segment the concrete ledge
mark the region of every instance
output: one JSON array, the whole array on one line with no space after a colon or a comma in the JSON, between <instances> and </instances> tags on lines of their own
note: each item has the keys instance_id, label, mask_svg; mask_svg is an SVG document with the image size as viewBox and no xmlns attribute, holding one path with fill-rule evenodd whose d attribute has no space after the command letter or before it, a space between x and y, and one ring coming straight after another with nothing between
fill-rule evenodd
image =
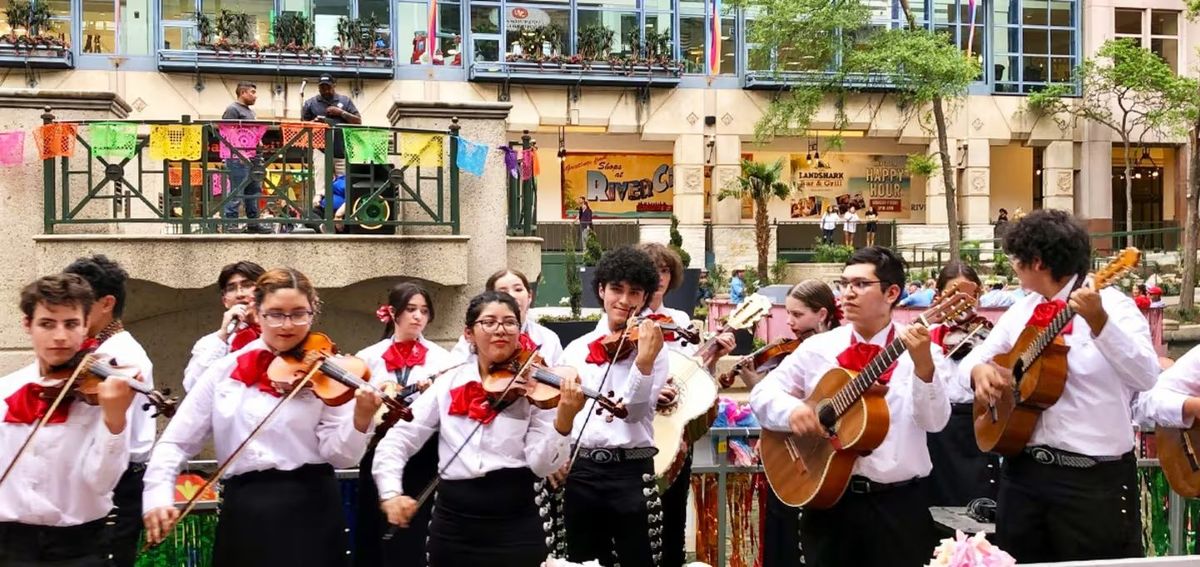
<instances>
[{"instance_id":1,"label":"concrete ledge","mask_svg":"<svg viewBox=\"0 0 1200 567\"><path fill-rule=\"evenodd\" d=\"M513 106L511 103L489 102L473 102L455 103L435 101L413 100L403 100L397 97L388 112L388 122L394 125L402 118L448 118L456 117L462 120L472 119L493 120L506 120Z\"/></svg>"},{"instance_id":2,"label":"concrete ledge","mask_svg":"<svg viewBox=\"0 0 1200 567\"><path fill-rule=\"evenodd\" d=\"M1164 330L1163 335L1163 339L1165 343L1180 342L1200 342L1200 325L1181 325L1175 330Z\"/></svg>"},{"instance_id":3,"label":"concrete ledge","mask_svg":"<svg viewBox=\"0 0 1200 567\"><path fill-rule=\"evenodd\" d=\"M60 270L78 257L98 253L106 254L120 262L134 279L144 280L175 289L198 289L212 285L221 267L237 260L252 260L266 267L291 266L304 272L321 288L343 287L374 278L400 276L419 279L446 286L459 286L468 284L469 236L262 235L41 235L34 237L37 273L49 273Z\"/></svg>"},{"instance_id":4,"label":"concrete ledge","mask_svg":"<svg viewBox=\"0 0 1200 567\"><path fill-rule=\"evenodd\" d=\"M26 108L42 110L46 107L51 107L51 113L60 110L110 111L115 118L126 118L132 110L131 106L118 95L111 92L29 89L0 89L0 108Z\"/></svg>"},{"instance_id":5,"label":"concrete ledge","mask_svg":"<svg viewBox=\"0 0 1200 567\"><path fill-rule=\"evenodd\" d=\"M539 237L523 237L509 236L507 240L507 268L521 271L530 279L536 281L542 272L541 256L543 239Z\"/></svg>"}]
</instances>

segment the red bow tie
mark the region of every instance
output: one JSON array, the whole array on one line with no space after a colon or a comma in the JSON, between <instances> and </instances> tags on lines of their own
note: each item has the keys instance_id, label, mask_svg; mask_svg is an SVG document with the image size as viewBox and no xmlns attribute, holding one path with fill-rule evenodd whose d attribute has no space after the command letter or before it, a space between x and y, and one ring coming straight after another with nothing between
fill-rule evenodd
<instances>
[{"instance_id":1,"label":"red bow tie","mask_svg":"<svg viewBox=\"0 0 1200 567\"><path fill-rule=\"evenodd\" d=\"M248 387L252 387L279 398L281 393L274 387L269 378L267 372L268 367L276 356L267 349L249 351L238 356L236 366L230 377L239 381Z\"/></svg>"},{"instance_id":2,"label":"red bow tie","mask_svg":"<svg viewBox=\"0 0 1200 567\"><path fill-rule=\"evenodd\" d=\"M522 332L519 337L520 347L521 345L522 350L531 351L537 351L541 346L535 343L527 332Z\"/></svg>"},{"instance_id":3,"label":"red bow tie","mask_svg":"<svg viewBox=\"0 0 1200 567\"><path fill-rule=\"evenodd\" d=\"M257 325L250 325L236 332L231 339L230 343L231 351L235 352L241 349L261 336L261 328Z\"/></svg>"},{"instance_id":4,"label":"red bow tie","mask_svg":"<svg viewBox=\"0 0 1200 567\"><path fill-rule=\"evenodd\" d=\"M1062 310L1066 308L1066 302L1060 299L1055 299L1050 301L1045 301L1037 305L1027 323L1027 326L1034 326L1040 328L1047 328L1051 322ZM1073 327L1073 320L1063 328L1061 334L1067 335L1071 334Z\"/></svg>"},{"instance_id":5,"label":"red bow tie","mask_svg":"<svg viewBox=\"0 0 1200 567\"><path fill-rule=\"evenodd\" d=\"M490 424L495 418L497 413L487 399L486 394L480 382L471 381L450 391L451 401L448 411L448 415L464 415L484 424Z\"/></svg>"},{"instance_id":6,"label":"red bow tie","mask_svg":"<svg viewBox=\"0 0 1200 567\"><path fill-rule=\"evenodd\" d=\"M945 337L949 334L950 328L948 325L940 325L930 330L931 342L942 348L944 353L947 350L945 346Z\"/></svg>"},{"instance_id":7,"label":"red bow tie","mask_svg":"<svg viewBox=\"0 0 1200 567\"><path fill-rule=\"evenodd\" d=\"M383 355L383 359L387 370L392 371L424 365L428 349L418 340L393 342Z\"/></svg>"},{"instance_id":8,"label":"red bow tie","mask_svg":"<svg viewBox=\"0 0 1200 567\"><path fill-rule=\"evenodd\" d=\"M852 333L850 346L836 357L840 367L846 370L857 372L863 371L870 362L883 350L881 346L860 341ZM878 378L879 383L885 384L889 382L896 363L894 362ZM889 332L887 343L891 343L894 337L895 331L894 326Z\"/></svg>"},{"instance_id":9,"label":"red bow tie","mask_svg":"<svg viewBox=\"0 0 1200 567\"><path fill-rule=\"evenodd\" d=\"M7 410L4 421L8 423L31 424L45 416L53 399L47 399L42 395L46 388L36 383L31 382L22 387L5 399ZM68 397L62 401L46 423L51 424L63 423L67 420L69 406L72 399Z\"/></svg>"},{"instance_id":10,"label":"red bow tie","mask_svg":"<svg viewBox=\"0 0 1200 567\"><path fill-rule=\"evenodd\" d=\"M590 364L605 364L609 362L609 357L606 349L603 343L604 337L602 336L588 344L588 354L585 361Z\"/></svg>"},{"instance_id":11,"label":"red bow tie","mask_svg":"<svg viewBox=\"0 0 1200 567\"><path fill-rule=\"evenodd\" d=\"M93 337L88 337L90 338L85 339L81 345L80 350L89 351L93 351L99 347L101 343L99 340Z\"/></svg>"}]
</instances>

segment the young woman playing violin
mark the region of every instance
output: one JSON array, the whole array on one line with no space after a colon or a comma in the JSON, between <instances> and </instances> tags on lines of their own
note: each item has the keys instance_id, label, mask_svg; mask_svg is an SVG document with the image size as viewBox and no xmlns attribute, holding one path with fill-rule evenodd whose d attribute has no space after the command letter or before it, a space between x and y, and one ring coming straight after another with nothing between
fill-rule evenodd
<instances>
[{"instance_id":1,"label":"young woman playing violin","mask_svg":"<svg viewBox=\"0 0 1200 567\"><path fill-rule=\"evenodd\" d=\"M355 354L369 365L373 382L389 393L400 391L406 402L411 403L432 384L429 376L450 366L451 355L446 350L423 337L423 332L436 315L430 293L414 283L403 282L394 286L389 293L387 304L379 309L379 317L385 324L384 339ZM373 441L359 468L359 504L355 535L354 564L360 566L398 565L421 567L425 565L425 544L433 501L425 502L410 523L410 527L384 541L386 522L379 508L379 494L372 475L375 445L387 431L389 418L377 427ZM438 441L435 433L407 463L404 472L404 493L415 494L436 477L438 456Z\"/></svg>"},{"instance_id":2,"label":"young woman playing violin","mask_svg":"<svg viewBox=\"0 0 1200 567\"><path fill-rule=\"evenodd\" d=\"M373 475L388 522L407 529L430 491L408 491L407 466L427 440L437 433L439 479L426 551L431 567L537 567L549 554L534 493L534 482L556 470L569 457L571 425L585 403L576 372L563 368L553 369L560 382L556 410L543 409L526 398L526 374L518 381L513 380L513 365L526 372L534 368L513 361L522 351L519 339L521 324L519 304L507 294L487 290L471 300L466 314L464 334L470 346L468 362L439 377L412 406L412 422L400 421L388 431L376 449Z\"/></svg>"},{"instance_id":3,"label":"young woman playing violin","mask_svg":"<svg viewBox=\"0 0 1200 567\"><path fill-rule=\"evenodd\" d=\"M99 567L108 565L106 518L112 508L113 491L129 462L129 428L126 414L135 393L123 380L103 380L98 384L96 407L64 398L52 412L50 407L57 396L46 380L53 377L58 385L76 371L71 364L87 336L87 317L94 297L91 289L82 278L71 273L40 278L21 291L20 306L36 359L33 363L0 379L0 456L0 467L6 468L0 481L0 565L17 566L52 565L70 567Z\"/></svg>"},{"instance_id":4,"label":"young woman playing violin","mask_svg":"<svg viewBox=\"0 0 1200 567\"><path fill-rule=\"evenodd\" d=\"M946 384L947 395L951 403L951 416L945 428L939 432L927 434L927 443L933 468L926 486L930 492L930 505L964 507L977 498L996 498L999 475L999 457L980 452L975 439L973 413L974 392L953 379ZM935 345L940 346L955 374L959 363L976 345L986 338L991 325L985 317L973 316L936 325L931 330L931 339ZM951 285L970 282L976 285L977 295L983 288L980 278L972 267L960 261L951 261L941 271L937 280L937 291L940 295Z\"/></svg>"},{"instance_id":5,"label":"young woman playing violin","mask_svg":"<svg viewBox=\"0 0 1200 567\"><path fill-rule=\"evenodd\" d=\"M190 392L155 447L145 476L144 517L147 543L154 544L166 538L181 515L174 505L176 475L186 459L199 452L211 434L219 461L228 465L223 474L223 501L215 539L213 561L214 565L257 567L272 565L324 567L346 565L348 545L339 487L333 468L352 468L360 462L374 428L373 418L383 401L378 394L361 387L341 396L342 404L317 396L317 387L296 389L297 383L287 383L272 368L294 357L296 350L306 344L320 304L313 283L300 272L289 268L269 270L257 280L255 300L263 333L261 338L212 365ZM263 425L264 418L274 410L273 417Z\"/></svg>"},{"instance_id":6,"label":"young woman playing violin","mask_svg":"<svg viewBox=\"0 0 1200 567\"><path fill-rule=\"evenodd\" d=\"M534 298L534 294L527 278L521 271L505 269L496 272L489 277L485 285L485 290L503 292L512 296L520 307L520 316L523 323L520 338L522 347L528 349L536 349L541 357L548 363L553 364L559 361L563 349L560 338L552 331L528 317L529 308ZM461 360L469 354L469 343L465 338L461 338L450 353L455 358Z\"/></svg>"}]
</instances>

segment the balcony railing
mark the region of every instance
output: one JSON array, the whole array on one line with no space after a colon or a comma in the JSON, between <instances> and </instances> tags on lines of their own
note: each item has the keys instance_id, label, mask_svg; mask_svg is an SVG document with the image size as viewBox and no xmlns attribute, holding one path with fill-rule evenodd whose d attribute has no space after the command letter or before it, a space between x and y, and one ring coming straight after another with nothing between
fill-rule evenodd
<instances>
[{"instance_id":1,"label":"balcony railing","mask_svg":"<svg viewBox=\"0 0 1200 567\"><path fill-rule=\"evenodd\" d=\"M54 38L43 36L32 38L28 36L2 35L0 39L0 67L10 67L56 69L70 69L74 67L74 58L69 46Z\"/></svg>"},{"instance_id":2,"label":"balcony railing","mask_svg":"<svg viewBox=\"0 0 1200 567\"><path fill-rule=\"evenodd\" d=\"M844 87L857 90L891 90L896 86L891 76L883 74L851 73L838 73L834 71L788 71L748 70L744 76L743 85L745 89L772 89L789 88L793 86L810 86L837 83Z\"/></svg>"},{"instance_id":3,"label":"balcony railing","mask_svg":"<svg viewBox=\"0 0 1200 567\"><path fill-rule=\"evenodd\" d=\"M676 63L625 62L621 61L607 62L573 62L569 59L548 59L543 62L521 61L499 62L474 62L470 68L469 80L484 82L503 82L517 84L543 84L601 86L639 86L668 88L679 85L682 68Z\"/></svg>"},{"instance_id":4,"label":"balcony railing","mask_svg":"<svg viewBox=\"0 0 1200 567\"><path fill-rule=\"evenodd\" d=\"M394 77L394 60L392 56L361 54L336 54L331 52L299 53L280 51L253 50L238 48L226 50L203 46L188 50L164 49L158 51L158 68L166 72L208 72L226 74L245 74L254 75L271 74L287 76L314 76L325 72L335 76L388 79Z\"/></svg>"},{"instance_id":5,"label":"balcony railing","mask_svg":"<svg viewBox=\"0 0 1200 567\"><path fill-rule=\"evenodd\" d=\"M43 159L44 203L44 230L49 235L61 227L86 226L160 225L163 233L205 233L230 232L242 225L275 233L321 231L378 234L396 234L409 227L441 227L451 234L459 234L459 170L456 164L459 125L455 119L449 131L372 127L386 132L386 164L345 165L344 204L340 218L334 206L323 207L325 196L333 196L339 160L333 151L313 150L313 146L333 149L354 127L309 129L297 123L249 122L193 122L185 115L181 121L127 121L138 125L138 138L131 156L119 159L93 155L90 138L81 131L99 121L77 122L81 126L74 136L75 149L71 156ZM202 153L198 161L152 159L148 134L154 125L200 125ZM251 147L228 137L222 130L228 125L264 130L260 141ZM255 199L261 213L253 219L237 206L247 188L262 187ZM418 155L404 152L403 136L417 136L429 143ZM54 124L53 114L42 114L45 124Z\"/></svg>"}]
</instances>

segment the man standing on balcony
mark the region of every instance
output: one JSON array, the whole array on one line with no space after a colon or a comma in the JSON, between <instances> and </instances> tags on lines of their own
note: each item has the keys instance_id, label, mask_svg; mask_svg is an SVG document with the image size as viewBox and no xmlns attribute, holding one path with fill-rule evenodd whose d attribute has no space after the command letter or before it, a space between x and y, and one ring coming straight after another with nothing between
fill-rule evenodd
<instances>
[{"instance_id":1,"label":"man standing on balcony","mask_svg":"<svg viewBox=\"0 0 1200 567\"><path fill-rule=\"evenodd\" d=\"M344 174L345 149L341 132L337 131L338 126L347 124L356 125L362 124L361 114L349 97L335 93L335 79L330 74L324 74L319 77L318 94L304 102L301 112L301 119L307 121L320 121L335 129L333 143L335 176ZM322 174L317 179L326 179Z\"/></svg>"},{"instance_id":2,"label":"man standing on balcony","mask_svg":"<svg viewBox=\"0 0 1200 567\"><path fill-rule=\"evenodd\" d=\"M247 219L258 219L258 196L261 192L261 186L250 177L251 166L258 157L245 160L232 156L224 162L228 173L230 195L224 207L224 218L238 218L239 206L244 203ZM226 109L221 120L251 121L257 118L251 107L256 103L256 84L249 82L239 82L235 90L236 98ZM258 223L249 223L246 228L247 233L271 233L270 228ZM226 230L230 229L233 225L226 225Z\"/></svg>"}]
</instances>

